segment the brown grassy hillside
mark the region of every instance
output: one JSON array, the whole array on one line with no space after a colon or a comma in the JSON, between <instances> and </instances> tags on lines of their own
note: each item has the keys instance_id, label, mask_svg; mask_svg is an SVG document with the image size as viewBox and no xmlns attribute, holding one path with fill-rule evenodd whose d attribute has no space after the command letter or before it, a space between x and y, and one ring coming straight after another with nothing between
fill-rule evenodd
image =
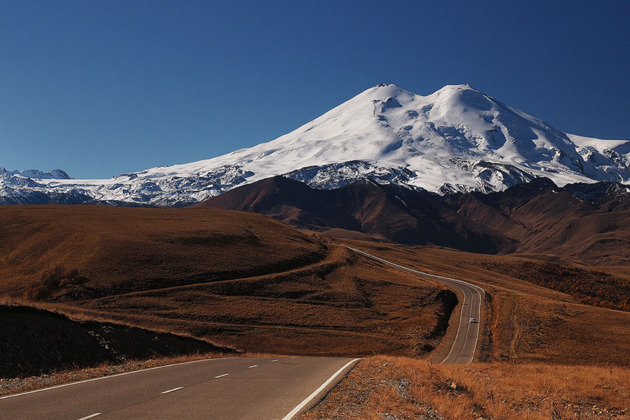
<instances>
[{"instance_id":1,"label":"brown grassy hillside","mask_svg":"<svg viewBox=\"0 0 630 420\"><path fill-rule=\"evenodd\" d=\"M630 271L627 267L590 267L573 265L556 257L531 255L514 257L471 254L450 250L349 241L354 246L397 263L428 272L468 280L483 287L488 292L484 323L484 332L477 358L484 362L465 365L441 365L429 359L378 356L366 358L326 396L322 402L301 417L306 420L325 419L442 418L463 419L485 418L496 419L612 419L629 418L630 360L630 313L593 306L588 297L614 295L614 302L627 302Z\"/></svg>"},{"instance_id":2,"label":"brown grassy hillside","mask_svg":"<svg viewBox=\"0 0 630 420\"><path fill-rule=\"evenodd\" d=\"M442 291L433 283L417 281L408 275L401 275L373 265L371 261L351 255L342 247L332 247L329 255L323 261L281 273L214 282L203 282L185 286L162 288L78 301L63 306L65 311L98 318L107 318L148 327L159 325L167 330L202 337L248 352L321 355L361 355L383 353L392 354L423 355L438 345L444 333L455 300L453 293Z\"/></svg>"},{"instance_id":3,"label":"brown grassy hillside","mask_svg":"<svg viewBox=\"0 0 630 420\"><path fill-rule=\"evenodd\" d=\"M454 302L453 295L434 283L349 252L344 246L255 214L204 209L165 210L54 206L50 207L0 207L1 256L0 261L0 289L9 299L18 300L41 286L50 290L29 303L58 311L76 319L106 321L204 338L220 345L251 352L322 355L364 355L381 354L423 357L442 342ZM521 365L533 363L614 366L630 365L630 313L582 304L582 297L546 287L565 281L562 274L542 285L535 276L527 276L528 260L554 271L568 265L568 278L578 274L582 283L630 280L630 272L622 267L599 267L595 270L546 256L488 256L443 249L357 242L351 244L398 263L429 272L464 279L483 286L488 293L479 360ZM583 287L579 293L598 293L594 288Z\"/></svg>"},{"instance_id":4,"label":"brown grassy hillside","mask_svg":"<svg viewBox=\"0 0 630 420\"><path fill-rule=\"evenodd\" d=\"M75 206L0 207L0 230L4 239L0 247L0 291L15 300L24 299L40 307L60 311L74 318L117 322L151 329L187 334L244 351L291 354L329 354L350 355L383 353L405 355L423 355L439 344L455 302L454 295L435 284L377 266L369 260L352 255L342 246L329 243L284 224L256 214L208 209L151 209Z\"/></svg>"},{"instance_id":5,"label":"brown grassy hillside","mask_svg":"<svg viewBox=\"0 0 630 420\"><path fill-rule=\"evenodd\" d=\"M6 206L0 209L0 292L16 297L31 289L42 286L50 288L51 298L58 300L109 295L153 288L227 279L285 270L322 259L325 252L324 245L286 225L254 214L196 209L183 210L126 208L95 206ZM60 282L50 281L56 269L61 272ZM74 271L78 280L67 279L67 274Z\"/></svg>"}]
</instances>

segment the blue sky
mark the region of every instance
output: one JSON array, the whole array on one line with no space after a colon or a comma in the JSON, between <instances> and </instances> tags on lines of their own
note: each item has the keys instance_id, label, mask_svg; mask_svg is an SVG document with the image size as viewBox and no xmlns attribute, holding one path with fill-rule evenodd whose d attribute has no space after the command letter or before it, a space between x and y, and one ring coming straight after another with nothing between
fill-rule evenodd
<instances>
[{"instance_id":1,"label":"blue sky","mask_svg":"<svg viewBox=\"0 0 630 420\"><path fill-rule=\"evenodd\" d=\"M392 83L426 96L447 84L468 83L487 94L546 121L561 130L581 135L617 139L630 139L630 2L624 1L364 1L140 1L0 0L0 166L9 169L64 169L75 178L107 178L125 172L209 158L274 139L311 120L362 91L381 82Z\"/></svg>"}]
</instances>

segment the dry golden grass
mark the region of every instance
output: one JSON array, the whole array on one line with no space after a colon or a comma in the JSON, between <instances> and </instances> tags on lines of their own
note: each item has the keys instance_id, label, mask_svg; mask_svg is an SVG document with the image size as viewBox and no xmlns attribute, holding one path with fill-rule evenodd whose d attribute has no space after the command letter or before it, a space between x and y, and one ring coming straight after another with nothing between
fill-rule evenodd
<instances>
[{"instance_id":1,"label":"dry golden grass","mask_svg":"<svg viewBox=\"0 0 630 420\"><path fill-rule=\"evenodd\" d=\"M424 271L464 279L480 285L488 292L484 334L479 358L490 363L455 366L432 364L427 360L398 357L371 357L361 362L317 407L306 414L303 419L414 419L419 418L442 419L569 419L630 418L630 313L579 304L574 297L487 268L489 262L494 266L522 264L520 257L485 256L434 248L408 247L352 241L353 245L394 262ZM622 278L628 270L597 267Z\"/></svg>"},{"instance_id":2,"label":"dry golden grass","mask_svg":"<svg viewBox=\"0 0 630 420\"><path fill-rule=\"evenodd\" d=\"M540 364L515 364L500 363L453 366L434 364L412 358L376 356L365 359L318 405L303 416L302 420L329 419L407 419L430 418L467 419L481 418L492 419L578 419L629 418L630 384L630 367L616 367L569 366Z\"/></svg>"},{"instance_id":3,"label":"dry golden grass","mask_svg":"<svg viewBox=\"0 0 630 420\"><path fill-rule=\"evenodd\" d=\"M200 209L169 210L50 206L46 207L0 208L0 235L9 240L0 245L0 291L14 300L35 284L53 288L36 305L70 315L74 319L96 319L193 336L245 352L302 355L367 355L426 356L432 348L445 349L444 330L449 319L452 294L439 285L346 251L345 247L254 214ZM522 263L523 259L515 256L484 256L443 249L348 241L357 247L406 266L479 284L488 292L479 360L495 363L457 367L433 365L419 359L375 358L362 362L330 397L319 414L307 414L327 418L388 418L438 417L438 412L449 418L558 418L594 415L601 407L603 416L626 415L620 402L628 399L628 368L630 364L630 313L580 304L573 296L528 282L494 268ZM625 268L601 267L602 271L628 279L630 272ZM44 273L59 266L59 281ZM67 281L74 269L83 282Z\"/></svg>"}]
</instances>

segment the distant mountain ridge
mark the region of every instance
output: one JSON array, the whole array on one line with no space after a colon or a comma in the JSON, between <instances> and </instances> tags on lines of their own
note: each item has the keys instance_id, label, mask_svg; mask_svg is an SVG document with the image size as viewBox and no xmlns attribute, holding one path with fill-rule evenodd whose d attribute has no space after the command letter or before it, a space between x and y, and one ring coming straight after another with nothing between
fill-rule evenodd
<instances>
[{"instance_id":1,"label":"distant mountain ridge","mask_svg":"<svg viewBox=\"0 0 630 420\"><path fill-rule=\"evenodd\" d=\"M281 177L275 177L239 187L195 206L257 212L299 227L343 237L381 240L414 245L434 245L481 253L529 253L554 255L594 264L629 264L630 258L630 187L617 183L575 184L559 187L549 179L541 178L511 187L504 191L483 194L479 192L460 193L441 196L437 194L392 184L381 185L372 181L361 181L331 190L314 189L303 183Z\"/></svg>"},{"instance_id":2,"label":"distant mountain ridge","mask_svg":"<svg viewBox=\"0 0 630 420\"><path fill-rule=\"evenodd\" d=\"M5 179L17 176L25 178L38 179L70 179L70 176L64 171L59 169L55 169L48 172L44 172L36 169L22 170L9 171L4 168L0 167L0 178Z\"/></svg>"},{"instance_id":3,"label":"distant mountain ridge","mask_svg":"<svg viewBox=\"0 0 630 420\"><path fill-rule=\"evenodd\" d=\"M77 180L21 176L22 183L9 182L9 177L0 177L0 202L6 204L33 201L34 196L67 197L71 201L84 199L88 202L121 203L136 205L185 206L219 195L236 187L278 175L298 180L318 189L336 188L362 180L401 185L443 194L474 191L495 192L541 177L549 178L559 185L604 181L627 183L630 179L630 141L587 138L561 132L543 121L510 107L467 85L449 85L428 96L418 95L391 84L382 84L367 90L290 133L269 142L214 158L186 164L153 168L104 180Z\"/></svg>"},{"instance_id":4,"label":"distant mountain ridge","mask_svg":"<svg viewBox=\"0 0 630 420\"><path fill-rule=\"evenodd\" d=\"M358 181L333 190L314 189L301 182L278 176L240 187L196 205L198 207L204 207L257 212L283 221L298 227L321 231L336 229L360 232L373 237L400 243L428 245L434 244L472 251L495 253L509 246L510 241L490 230L466 219L445 207L438 195L422 190L416 190L397 185L387 184L382 185L368 180Z\"/></svg>"}]
</instances>

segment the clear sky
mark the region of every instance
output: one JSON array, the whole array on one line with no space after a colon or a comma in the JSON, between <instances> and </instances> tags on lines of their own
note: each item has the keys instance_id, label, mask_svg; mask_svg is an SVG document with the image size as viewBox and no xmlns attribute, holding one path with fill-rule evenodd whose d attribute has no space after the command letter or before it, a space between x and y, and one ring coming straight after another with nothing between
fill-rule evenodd
<instances>
[{"instance_id":1,"label":"clear sky","mask_svg":"<svg viewBox=\"0 0 630 420\"><path fill-rule=\"evenodd\" d=\"M76 178L107 178L125 172L210 158L273 139L302 125L366 89L383 82L392 83L424 96L447 84L466 83L499 100L544 120L562 131L601 138L630 139L630 1L533 1L380 1L322 0L258 1L172 1L0 0L0 166L9 169L63 169Z\"/></svg>"}]
</instances>

